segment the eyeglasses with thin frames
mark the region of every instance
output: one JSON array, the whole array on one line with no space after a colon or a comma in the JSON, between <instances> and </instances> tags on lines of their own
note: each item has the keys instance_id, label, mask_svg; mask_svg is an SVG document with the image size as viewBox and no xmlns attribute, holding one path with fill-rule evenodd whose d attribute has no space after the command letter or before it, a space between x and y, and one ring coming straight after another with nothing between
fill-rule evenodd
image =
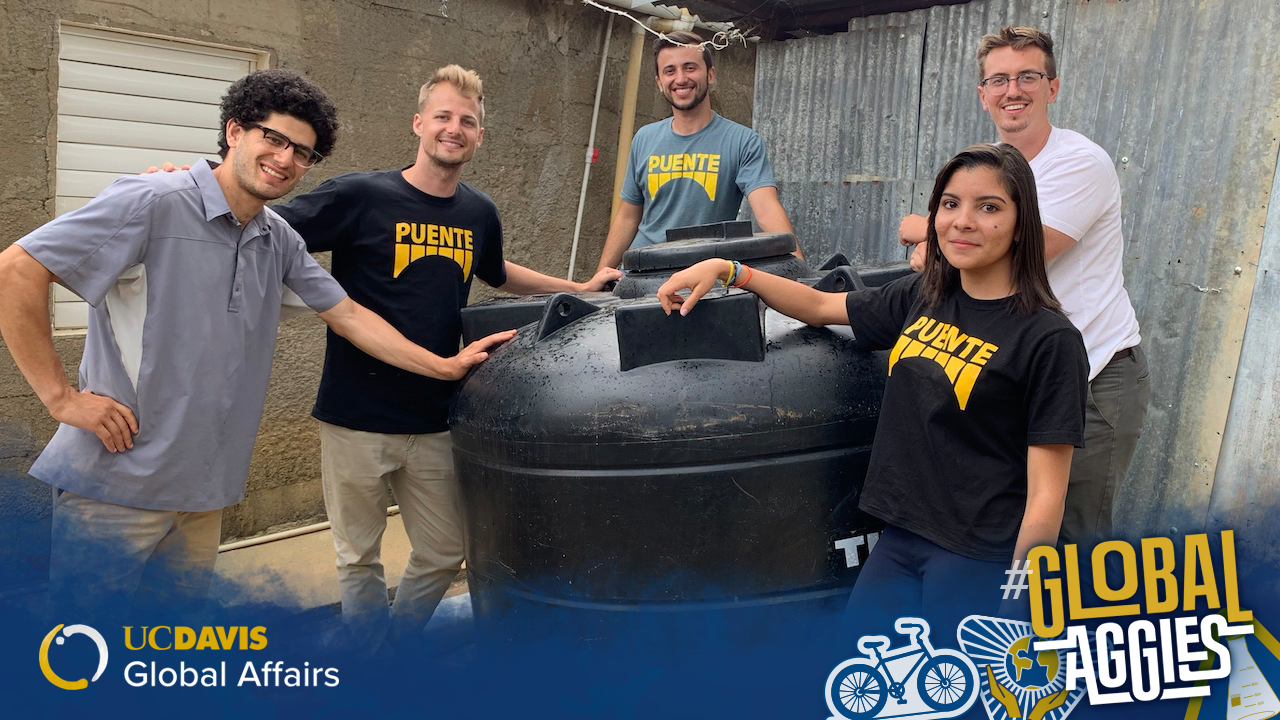
<instances>
[{"instance_id":1,"label":"eyeglasses with thin frames","mask_svg":"<svg viewBox=\"0 0 1280 720\"><path fill-rule=\"evenodd\" d=\"M241 124L247 128L255 128L261 130L267 144L276 151L292 148L292 159L294 164L301 168L310 168L322 160L323 156L310 147L296 143L282 133L257 123L247 122Z\"/></svg>"},{"instance_id":2,"label":"eyeglasses with thin frames","mask_svg":"<svg viewBox=\"0 0 1280 720\"><path fill-rule=\"evenodd\" d=\"M1003 94L1008 91L1010 82L1016 80L1019 88L1027 92L1035 91L1039 87L1042 80L1048 77L1046 73L1037 71L1025 71L1020 73L1014 78L1002 75L992 76L981 81L980 85L993 94Z\"/></svg>"}]
</instances>

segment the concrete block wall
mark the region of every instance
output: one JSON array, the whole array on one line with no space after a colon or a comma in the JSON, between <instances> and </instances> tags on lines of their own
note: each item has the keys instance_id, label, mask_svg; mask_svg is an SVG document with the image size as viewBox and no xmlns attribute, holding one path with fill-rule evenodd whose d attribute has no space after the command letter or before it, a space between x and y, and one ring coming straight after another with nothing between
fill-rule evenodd
<instances>
[{"instance_id":1,"label":"concrete block wall","mask_svg":"<svg viewBox=\"0 0 1280 720\"><path fill-rule=\"evenodd\" d=\"M280 0L272 3L226 0L216 3L175 3L162 0L8 0L0 9L0 157L0 250L53 217L58 29L64 21L268 51L274 65L301 71L329 91L339 109L342 128L336 152L305 179L300 192L337 173L401 167L413 160L416 144L410 128L419 86L433 69L452 61L477 70L485 80L487 117L485 143L463 175L465 181L492 195L503 215L507 258L560 277L566 273L607 14L594 8L561 0L449 0L446 18L437 13L438 4L381 0ZM309 415L323 358L323 325L317 318L297 318L281 325L273 375L244 501L224 514L224 538L247 537L279 525L323 518L316 425ZM0 522L47 536L48 489L24 473L56 427L4 351L0 353ZM607 231L630 23L615 20L596 143L600 156L592 172L576 272L580 280L592 271ZM712 106L731 119L750 124L756 49L735 47L717 54L718 80ZM642 75L636 126L669 115L648 71ZM71 335L55 342L73 382L84 339ZM24 563L13 544L0 541L1 573Z\"/></svg>"}]
</instances>

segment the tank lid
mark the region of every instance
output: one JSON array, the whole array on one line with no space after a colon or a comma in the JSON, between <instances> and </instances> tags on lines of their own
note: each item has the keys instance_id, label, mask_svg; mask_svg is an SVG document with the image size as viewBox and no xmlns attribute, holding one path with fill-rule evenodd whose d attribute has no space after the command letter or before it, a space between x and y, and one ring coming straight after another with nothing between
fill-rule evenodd
<instances>
[{"instance_id":1,"label":"tank lid","mask_svg":"<svg viewBox=\"0 0 1280 720\"><path fill-rule=\"evenodd\" d=\"M670 242L689 239L720 239L750 237L753 233L752 224L750 220L733 220L707 224L669 228L665 232L665 241Z\"/></svg>"},{"instance_id":2,"label":"tank lid","mask_svg":"<svg viewBox=\"0 0 1280 720\"><path fill-rule=\"evenodd\" d=\"M620 306L615 313L620 368L623 372L648 365L677 360L712 359L760 362L765 359L764 306L754 294L739 290L709 292L698 304L697 311L685 317L676 311L668 315L657 302Z\"/></svg>"},{"instance_id":3,"label":"tank lid","mask_svg":"<svg viewBox=\"0 0 1280 720\"><path fill-rule=\"evenodd\" d=\"M773 257L784 256L796 250L795 236L789 233L760 233L745 237L717 239L698 238L674 241L632 249L624 254L623 265L630 272L648 272L677 269L682 269L700 261L717 257L748 262Z\"/></svg>"}]
</instances>

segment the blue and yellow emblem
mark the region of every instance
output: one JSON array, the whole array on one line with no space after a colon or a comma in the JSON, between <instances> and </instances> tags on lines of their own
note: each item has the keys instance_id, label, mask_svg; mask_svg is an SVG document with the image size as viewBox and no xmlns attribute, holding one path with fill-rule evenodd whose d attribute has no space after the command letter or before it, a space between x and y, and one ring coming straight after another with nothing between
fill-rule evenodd
<instances>
[{"instance_id":1,"label":"blue and yellow emblem","mask_svg":"<svg viewBox=\"0 0 1280 720\"><path fill-rule=\"evenodd\" d=\"M1066 690L1066 663L1061 650L1035 650L1033 644L1036 639L1030 623L982 616L970 616L962 622L957 634L961 648L978 666L982 702L990 720L1062 720L1072 711L1085 693L1085 687L1080 683L1075 690Z\"/></svg>"}]
</instances>

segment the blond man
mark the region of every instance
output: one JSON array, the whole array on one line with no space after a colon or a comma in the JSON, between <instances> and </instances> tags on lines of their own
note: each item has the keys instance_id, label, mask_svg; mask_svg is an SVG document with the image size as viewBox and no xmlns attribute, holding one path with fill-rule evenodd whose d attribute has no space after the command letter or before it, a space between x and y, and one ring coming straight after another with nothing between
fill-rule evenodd
<instances>
[{"instance_id":1,"label":"blond man","mask_svg":"<svg viewBox=\"0 0 1280 720\"><path fill-rule=\"evenodd\" d=\"M497 208L485 194L460 181L461 172L485 139L483 82L475 72L451 65L438 69L421 89L412 128L419 141L415 160L403 170L349 174L330 179L311 192L275 209L303 236L310 251L332 251L332 272L347 292L382 315L409 338L443 356L457 352L461 330L460 310L465 306L473 277L503 291L519 294L595 291L620 275L610 269L581 284L550 277L503 259L502 229ZM332 524L344 619L360 649L373 652L385 638L394 646L414 645L463 561L463 532L447 422L448 406L458 383L411 376L372 357L330 332L314 416L321 422L322 478L326 509ZM380 548L386 523L385 488L391 485L413 550L389 612Z\"/></svg>"}]
</instances>

